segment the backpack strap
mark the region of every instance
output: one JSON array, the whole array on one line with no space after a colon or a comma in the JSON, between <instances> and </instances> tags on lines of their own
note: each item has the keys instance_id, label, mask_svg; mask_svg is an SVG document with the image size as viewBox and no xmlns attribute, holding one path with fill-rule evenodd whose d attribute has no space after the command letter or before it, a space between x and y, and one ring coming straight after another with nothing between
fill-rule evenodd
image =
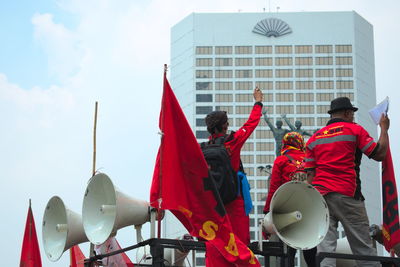
<instances>
[{"instance_id":1,"label":"backpack strap","mask_svg":"<svg viewBox=\"0 0 400 267\"><path fill-rule=\"evenodd\" d=\"M288 155L285 154L285 155L289 160L291 163L294 163L295 161L292 156Z\"/></svg>"}]
</instances>

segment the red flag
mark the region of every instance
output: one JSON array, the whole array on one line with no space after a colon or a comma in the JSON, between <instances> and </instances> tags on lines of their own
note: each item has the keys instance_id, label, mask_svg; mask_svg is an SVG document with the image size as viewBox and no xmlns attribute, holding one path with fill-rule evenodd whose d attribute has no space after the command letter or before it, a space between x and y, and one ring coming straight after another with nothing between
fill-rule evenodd
<instances>
[{"instance_id":1,"label":"red flag","mask_svg":"<svg viewBox=\"0 0 400 267\"><path fill-rule=\"evenodd\" d=\"M84 261L85 257L78 245L76 245L71 248L70 249L70 267L84 267Z\"/></svg>"},{"instance_id":2,"label":"red flag","mask_svg":"<svg viewBox=\"0 0 400 267\"><path fill-rule=\"evenodd\" d=\"M31 207L31 203L29 201L29 207L28 212L25 229L24 237L22 247L20 263L20 267L42 267L40 252L36 232L34 219Z\"/></svg>"},{"instance_id":3,"label":"red flag","mask_svg":"<svg viewBox=\"0 0 400 267\"><path fill-rule=\"evenodd\" d=\"M150 202L153 207L170 210L181 222L192 236L200 237L208 240L207 245L212 244L223 256L228 262L244 266L261 266L250 249L233 233L229 219L212 179L208 177L208 167L198 143L170 86L164 72L164 82L162 104L160 115L159 126L162 132L162 139L156 161L150 194Z\"/></svg>"},{"instance_id":4,"label":"red flag","mask_svg":"<svg viewBox=\"0 0 400 267\"><path fill-rule=\"evenodd\" d=\"M383 220L382 231L385 249L389 252L396 244L400 243L400 234L399 219L398 206L397 189L393 165L392 158L389 145L385 159L382 162L382 186L383 208Z\"/></svg>"},{"instance_id":5,"label":"red flag","mask_svg":"<svg viewBox=\"0 0 400 267\"><path fill-rule=\"evenodd\" d=\"M102 262L103 266L110 267L116 266L121 267L134 267L133 263L131 261L128 257L124 252L103 259ZM115 237L110 237L106 242L102 244L95 247L96 253L99 254L106 254L115 251L120 250L121 248L118 242Z\"/></svg>"}]
</instances>

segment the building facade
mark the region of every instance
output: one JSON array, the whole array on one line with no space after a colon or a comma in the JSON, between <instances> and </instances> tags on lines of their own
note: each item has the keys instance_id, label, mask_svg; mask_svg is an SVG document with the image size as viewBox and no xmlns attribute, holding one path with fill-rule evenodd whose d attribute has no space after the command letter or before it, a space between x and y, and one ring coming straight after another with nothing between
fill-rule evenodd
<instances>
[{"instance_id":1,"label":"building facade","mask_svg":"<svg viewBox=\"0 0 400 267\"><path fill-rule=\"evenodd\" d=\"M204 119L207 114L214 110L228 111L230 130L237 130L247 119L254 102L252 92L256 85L264 91L264 108L274 125L285 113L292 125L297 120L302 121L302 128L310 133L324 126L329 118L327 111L333 97L346 96L360 109L356 114L356 121L367 129L373 137L377 138L377 129L367 113L376 103L373 30L373 26L355 12L301 12L297 13L192 13L173 27L171 33L171 53L170 80L172 87L199 142L205 141L208 136ZM272 165L275 158L275 141L268 125L263 119L243 148L241 157L250 183L254 208L250 216L251 240L258 240L257 221L263 217L262 213L268 189L267 172L265 166ZM366 198L367 209L371 223L381 224L381 205L380 176L378 164L364 157L361 171L362 191ZM184 233L183 229L173 217L167 215L163 233L170 237L175 237ZM198 256L197 266L204 266L204 256ZM289 128L284 121L284 128Z\"/></svg>"}]
</instances>

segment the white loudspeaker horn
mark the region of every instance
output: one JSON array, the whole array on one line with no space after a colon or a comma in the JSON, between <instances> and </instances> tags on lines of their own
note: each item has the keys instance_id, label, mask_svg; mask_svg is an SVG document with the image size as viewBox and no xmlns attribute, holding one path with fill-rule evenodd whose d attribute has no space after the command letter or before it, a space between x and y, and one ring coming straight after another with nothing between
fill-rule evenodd
<instances>
[{"instance_id":1,"label":"white loudspeaker horn","mask_svg":"<svg viewBox=\"0 0 400 267\"><path fill-rule=\"evenodd\" d=\"M62 256L63 252L80 243L87 242L88 240L84 232L81 216L67 208L60 197L54 196L49 201L46 206L43 219L42 230L42 236L43 244L47 257L52 261L57 261Z\"/></svg>"},{"instance_id":2,"label":"white loudspeaker horn","mask_svg":"<svg viewBox=\"0 0 400 267\"><path fill-rule=\"evenodd\" d=\"M82 218L84 230L90 242L96 245L99 245L105 242L111 235L115 234L117 230L130 225L141 225L150 220L150 207L148 201L134 199L120 192L113 184L110 178L106 174L100 173L92 177L87 187L83 202L82 213Z\"/></svg>"},{"instance_id":3,"label":"white loudspeaker horn","mask_svg":"<svg viewBox=\"0 0 400 267\"><path fill-rule=\"evenodd\" d=\"M277 189L272 198L270 205L270 212L264 217L263 228L268 232L272 234L277 234L279 238L289 246L294 248L303 250L312 248L318 245L324 238L328 230L329 224L329 213L327 205L320 193L312 186L303 182L293 181L284 184Z\"/></svg>"}]
</instances>

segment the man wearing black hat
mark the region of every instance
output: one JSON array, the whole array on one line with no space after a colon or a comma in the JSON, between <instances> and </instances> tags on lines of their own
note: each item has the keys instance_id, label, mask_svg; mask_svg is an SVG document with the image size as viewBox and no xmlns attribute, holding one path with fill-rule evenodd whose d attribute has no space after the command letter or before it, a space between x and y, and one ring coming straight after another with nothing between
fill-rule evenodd
<instances>
[{"instance_id":1,"label":"man wearing black hat","mask_svg":"<svg viewBox=\"0 0 400 267\"><path fill-rule=\"evenodd\" d=\"M207 115L205 119L207 129L210 134L209 141L211 143L215 143L217 139L224 138L224 145L230 157L232 167L235 172L238 172L240 167L240 153L242 147L259 123L261 117L263 95L262 91L257 86L253 93L255 103L247 121L245 123L240 129L228 135L227 133L229 124L227 115L225 111L214 111ZM230 220L233 232L246 245L250 243L250 233L249 218L245 211L245 205L243 196L239 195L236 199L224 205ZM220 267L227 266L231 266L216 249L211 248L207 253L206 258L206 266L216 266Z\"/></svg>"},{"instance_id":2,"label":"man wearing black hat","mask_svg":"<svg viewBox=\"0 0 400 267\"><path fill-rule=\"evenodd\" d=\"M359 109L352 105L348 97L340 97L331 101L329 113L331 117L326 126L315 133L308 141L305 161L309 182L323 195L330 211L330 223L328 232L324 239L318 247L318 252L332 252L336 250L337 231L338 221L342 224L353 253L360 255L377 255L376 249L372 245L372 241L369 235L369 222L364 203L364 198L361 191L360 168L362 153L377 161L381 161L385 158L388 147L388 140L389 118L383 114L379 123L381 130L379 139L376 143L365 129L354 122L354 113ZM380 266L379 262L357 261L358 266ZM328 258L322 261L321 266L336 266L336 260Z\"/></svg>"}]
</instances>

